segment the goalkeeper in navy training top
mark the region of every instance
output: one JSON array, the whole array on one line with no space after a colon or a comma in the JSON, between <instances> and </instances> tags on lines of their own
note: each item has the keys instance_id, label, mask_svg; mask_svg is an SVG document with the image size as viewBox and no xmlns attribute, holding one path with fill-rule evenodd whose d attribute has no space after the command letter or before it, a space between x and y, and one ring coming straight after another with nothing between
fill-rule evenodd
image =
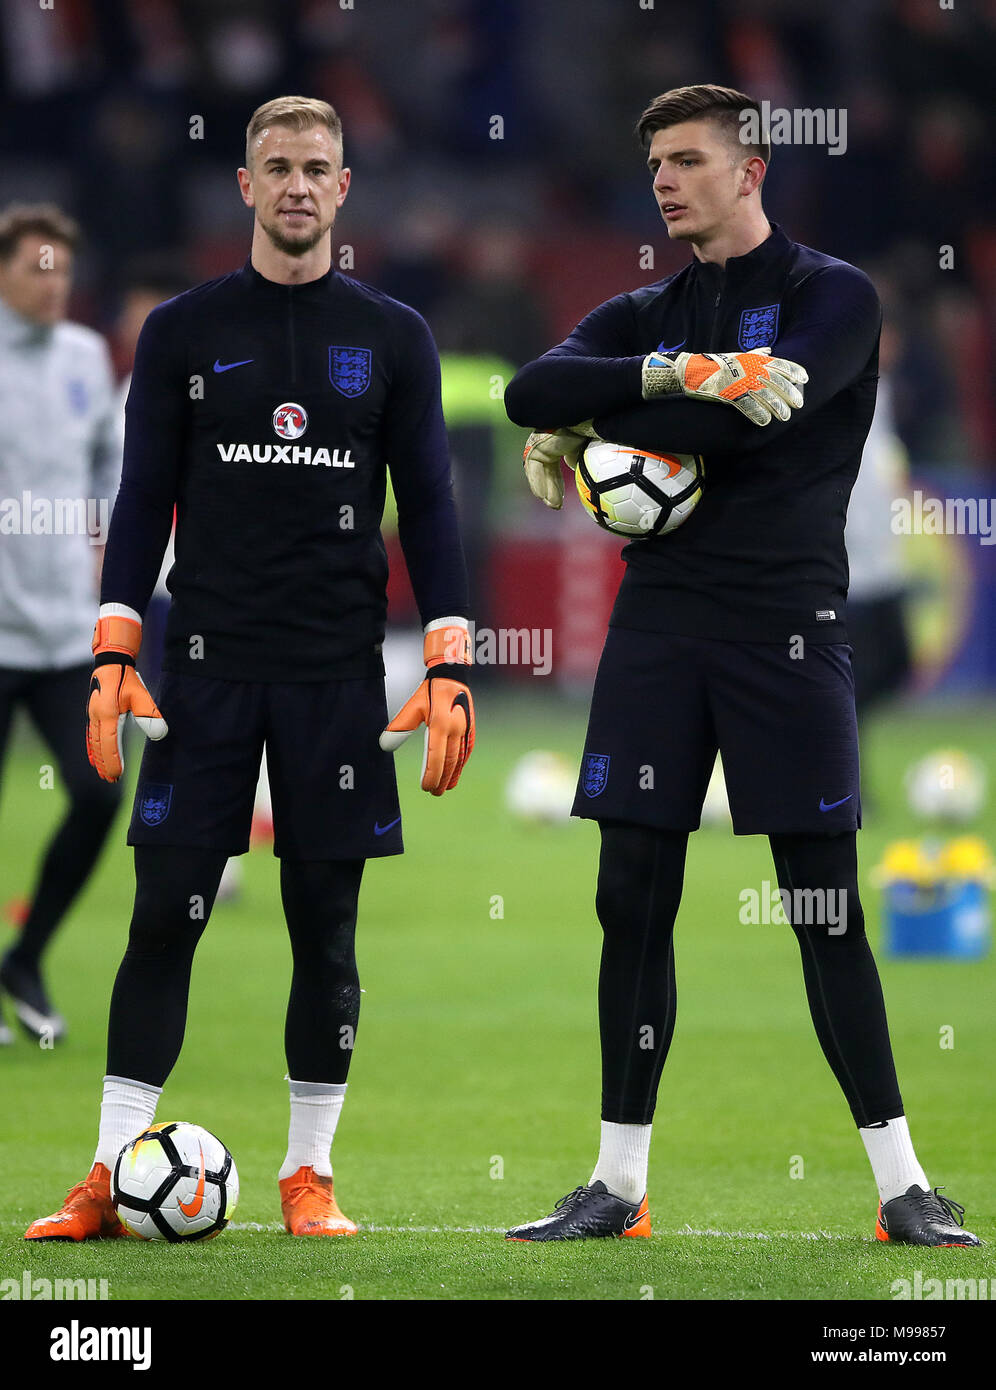
<instances>
[{"instance_id":1,"label":"goalkeeper in navy training top","mask_svg":"<svg viewBox=\"0 0 996 1390\"><path fill-rule=\"evenodd\" d=\"M334 269L330 231L349 188L338 115L323 101L286 96L258 108L247 129L246 166L237 173L243 201L255 214L250 258L243 267L154 308L140 335L127 407L123 473L105 554L88 713L89 761L108 782L121 777L120 721L130 711L148 736L128 836L135 850L136 896L127 949L114 984L98 1142L92 1169L55 1215L33 1222L28 1239L123 1236L110 1200L110 1171L121 1147L152 1124L159 1094L181 1050L192 959L228 856L246 852L261 753L266 745L282 898L294 959L284 1041L290 1088L290 1141L278 1181L285 1227L294 1235L339 1236L357 1232L335 1201L330 1152L344 1094L360 1006L353 937L364 860L402 852L401 817L391 751L421 724L427 725L421 787L436 796L454 788L474 743L466 572L454 507L435 344L417 312ZM383 676L387 565L380 529L389 466L397 502L400 540L425 629L426 679L388 725ZM154 703L135 669L145 612L171 531L175 504L176 531L162 679Z\"/></svg>"},{"instance_id":2,"label":"goalkeeper in navy training top","mask_svg":"<svg viewBox=\"0 0 996 1390\"><path fill-rule=\"evenodd\" d=\"M562 458L574 466L587 439L599 438L649 451L702 453L708 489L695 511L674 533L631 542L596 679L574 813L599 822L601 845L596 906L604 937L598 989L602 1068L601 1144L595 1171L546 1217L508 1232L516 1240L650 1235L646 1190L651 1121L676 1016L672 930L681 897L687 835L696 828L717 750L721 751L736 834L768 834L784 907L801 948L805 985L817 1036L860 1130L879 1191L878 1238L915 1244L975 1245L956 1203L932 1190L913 1150L898 1086L879 979L865 931L857 884L856 837L860 816L854 690L845 616L847 565L843 538L846 509L875 403L881 309L870 280L853 266L793 242L762 210L761 192L770 146L741 142L745 116L761 121L758 102L732 89L703 85L675 89L653 100L637 124L668 236L691 244L693 258L679 273L599 305L560 345L520 370L505 393L509 418L533 429L523 457L531 489L552 508L563 502Z\"/></svg>"}]
</instances>

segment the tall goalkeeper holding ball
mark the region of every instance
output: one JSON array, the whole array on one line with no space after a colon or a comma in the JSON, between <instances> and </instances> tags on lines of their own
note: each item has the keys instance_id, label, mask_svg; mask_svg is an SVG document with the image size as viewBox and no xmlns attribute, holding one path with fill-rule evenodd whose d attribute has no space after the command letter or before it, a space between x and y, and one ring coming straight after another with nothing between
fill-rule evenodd
<instances>
[{"instance_id":1,"label":"tall goalkeeper holding ball","mask_svg":"<svg viewBox=\"0 0 996 1390\"><path fill-rule=\"evenodd\" d=\"M963 1208L931 1188L913 1150L896 1076L879 977L865 933L857 882L856 837L860 816L854 691L844 609L848 582L843 523L875 402L881 309L873 286L857 268L793 242L764 216L760 194L771 148L740 141L746 117L761 123L759 103L729 88L703 85L674 89L651 102L637 125L668 237L691 244L690 264L663 281L617 296L592 311L564 342L521 370L508 387L505 406L512 421L532 429L524 461L532 491L552 508L563 503L562 458L572 465L592 437L659 455L702 455L706 468L706 495L675 530L632 541L596 679L574 813L598 821L602 841L595 906L604 933L598 992L602 1065L601 1143L594 1172L542 1218L507 1232L511 1239L532 1241L650 1235L647 1174L652 1117L675 1022L673 927L682 892L687 836L696 827L717 751L721 751L736 834L766 834L801 954L806 990L818 1038L865 1143L880 1197L876 1235L883 1240L932 1245L978 1245L961 1224Z\"/></svg>"},{"instance_id":2,"label":"tall goalkeeper holding ball","mask_svg":"<svg viewBox=\"0 0 996 1390\"><path fill-rule=\"evenodd\" d=\"M148 1127L182 1044L192 959L228 856L246 851L261 755L266 745L283 904L294 964L284 1039L290 1086L290 1141L278 1181L285 1226L293 1235L340 1236L357 1231L335 1202L330 1151L344 1096L360 1002L354 947L358 892L366 858L402 853L401 819L391 751L422 723L427 727L421 787L436 796L455 787L473 744L466 573L453 501L435 346L423 319L407 307L335 270L331 229L349 188L338 115L325 101L286 96L257 109L250 122L239 190L255 217L251 253L244 267L165 303L149 315L139 340L127 409L123 475L106 549L88 711L89 760L105 781L122 775L119 725L129 711L151 739L142 762L129 838L135 847L136 897L128 944L113 990L99 1135L93 1167L55 1215L33 1222L27 1237L81 1239L124 1235L111 1204L109 1172L121 1147ZM380 529L389 466L398 507L399 534L425 630L426 678L396 718L387 725L381 647L385 631L387 562ZM145 612L169 537L176 506L176 536L163 679L154 702L135 670Z\"/></svg>"}]
</instances>

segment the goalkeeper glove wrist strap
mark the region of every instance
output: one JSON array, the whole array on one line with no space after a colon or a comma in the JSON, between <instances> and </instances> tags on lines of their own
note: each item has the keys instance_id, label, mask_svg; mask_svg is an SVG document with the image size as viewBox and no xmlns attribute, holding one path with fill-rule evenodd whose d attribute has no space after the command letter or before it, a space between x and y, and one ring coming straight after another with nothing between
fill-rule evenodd
<instances>
[{"instance_id":1,"label":"goalkeeper glove wrist strap","mask_svg":"<svg viewBox=\"0 0 996 1390\"><path fill-rule=\"evenodd\" d=\"M426 678L430 683L433 679L440 678L449 679L465 685L469 685L469 665L463 664L444 663L440 662L426 669Z\"/></svg>"},{"instance_id":2,"label":"goalkeeper glove wrist strap","mask_svg":"<svg viewBox=\"0 0 996 1390\"><path fill-rule=\"evenodd\" d=\"M131 665L141 648L142 636L142 625L140 621L130 618L115 615L99 617L95 626L92 641L92 650L95 657L113 653L118 660L124 655L132 658Z\"/></svg>"},{"instance_id":3,"label":"goalkeeper glove wrist strap","mask_svg":"<svg viewBox=\"0 0 996 1390\"><path fill-rule=\"evenodd\" d=\"M94 656L93 665L94 669L104 665L113 664L136 667L135 657L128 653L112 650L98 653Z\"/></svg>"},{"instance_id":4,"label":"goalkeeper glove wrist strap","mask_svg":"<svg viewBox=\"0 0 996 1390\"><path fill-rule=\"evenodd\" d=\"M441 619L429 624L424 635L423 657L425 666L431 670L442 664L453 666L469 666L472 660L468 627L464 619Z\"/></svg>"},{"instance_id":5,"label":"goalkeeper glove wrist strap","mask_svg":"<svg viewBox=\"0 0 996 1390\"><path fill-rule=\"evenodd\" d=\"M642 371L642 394L644 399L652 399L659 396L680 393L683 388L675 362L670 358L658 353L652 353L644 359Z\"/></svg>"}]
</instances>

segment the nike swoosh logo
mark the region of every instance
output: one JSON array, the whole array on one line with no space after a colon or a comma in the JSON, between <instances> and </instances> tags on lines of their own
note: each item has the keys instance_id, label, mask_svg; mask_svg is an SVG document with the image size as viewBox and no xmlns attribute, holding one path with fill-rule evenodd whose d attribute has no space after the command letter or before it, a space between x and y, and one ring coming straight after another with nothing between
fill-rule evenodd
<instances>
[{"instance_id":1,"label":"nike swoosh logo","mask_svg":"<svg viewBox=\"0 0 996 1390\"><path fill-rule=\"evenodd\" d=\"M379 823L375 822L374 833L379 836L386 833L401 821L401 817L399 816L388 824L382 827Z\"/></svg>"},{"instance_id":2,"label":"nike swoosh logo","mask_svg":"<svg viewBox=\"0 0 996 1390\"><path fill-rule=\"evenodd\" d=\"M641 1218L641 1210L639 1207L636 1212L627 1215L624 1221L624 1229L628 1230L637 1224Z\"/></svg>"},{"instance_id":3,"label":"nike swoosh logo","mask_svg":"<svg viewBox=\"0 0 996 1390\"><path fill-rule=\"evenodd\" d=\"M254 361L254 359L245 359L240 361L221 364L217 358L213 367L214 373L222 373L242 365L246 365Z\"/></svg>"},{"instance_id":4,"label":"nike swoosh logo","mask_svg":"<svg viewBox=\"0 0 996 1390\"><path fill-rule=\"evenodd\" d=\"M821 798L819 808L821 812L825 812L844 804L852 798L853 794L849 794L848 796L836 802L828 804L825 803L822 797Z\"/></svg>"},{"instance_id":5,"label":"nike swoosh logo","mask_svg":"<svg viewBox=\"0 0 996 1390\"><path fill-rule=\"evenodd\" d=\"M662 343L656 350L656 351L665 355L669 355L676 352L684 346L687 340L688 339L684 339L672 347L665 347Z\"/></svg>"},{"instance_id":6,"label":"nike swoosh logo","mask_svg":"<svg viewBox=\"0 0 996 1390\"><path fill-rule=\"evenodd\" d=\"M196 1217L200 1211L203 1203L205 1188L205 1165L203 1151L199 1145L200 1161L200 1169L197 1186L193 1199L188 1203L178 1202L178 1208L186 1216L190 1218Z\"/></svg>"},{"instance_id":7,"label":"nike swoosh logo","mask_svg":"<svg viewBox=\"0 0 996 1390\"><path fill-rule=\"evenodd\" d=\"M471 731L471 716L469 698L466 690L461 690L454 698L451 704L451 711L456 708L460 708L464 714L466 723L464 733L461 738L459 765L461 769L469 754L468 743Z\"/></svg>"}]
</instances>

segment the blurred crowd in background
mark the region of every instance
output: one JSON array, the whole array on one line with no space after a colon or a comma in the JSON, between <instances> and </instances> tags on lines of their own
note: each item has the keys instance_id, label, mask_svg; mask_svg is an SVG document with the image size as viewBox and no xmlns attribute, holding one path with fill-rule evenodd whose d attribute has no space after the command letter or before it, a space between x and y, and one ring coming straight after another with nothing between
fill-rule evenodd
<instances>
[{"instance_id":1,"label":"blurred crowd in background","mask_svg":"<svg viewBox=\"0 0 996 1390\"><path fill-rule=\"evenodd\" d=\"M874 276L894 332L895 423L912 461L996 470L996 418L989 372L965 364L990 362L996 349L996 205L994 201L993 78L996 73L996 0L941 7L937 0L652 0L263 0L59 0L51 10L29 0L0 0L0 39L6 95L0 201L53 199L80 220L86 237L78 262L74 315L113 336L124 290L143 258L168 256L191 283L239 266L247 254L250 220L234 185L248 117L258 103L285 91L320 96L340 110L354 183L336 237L354 247L354 273L415 306L427 316L442 351L494 354L516 367L560 339L590 307L621 289L660 278L685 262L688 248L667 245L632 128L650 97L675 85L705 81L727 83L785 108L846 108L846 153L810 146L777 146L768 176L766 208L792 237L859 264ZM640 267L640 247L654 246L654 266ZM953 268L940 269L944 246L952 248Z\"/></svg>"}]
</instances>

